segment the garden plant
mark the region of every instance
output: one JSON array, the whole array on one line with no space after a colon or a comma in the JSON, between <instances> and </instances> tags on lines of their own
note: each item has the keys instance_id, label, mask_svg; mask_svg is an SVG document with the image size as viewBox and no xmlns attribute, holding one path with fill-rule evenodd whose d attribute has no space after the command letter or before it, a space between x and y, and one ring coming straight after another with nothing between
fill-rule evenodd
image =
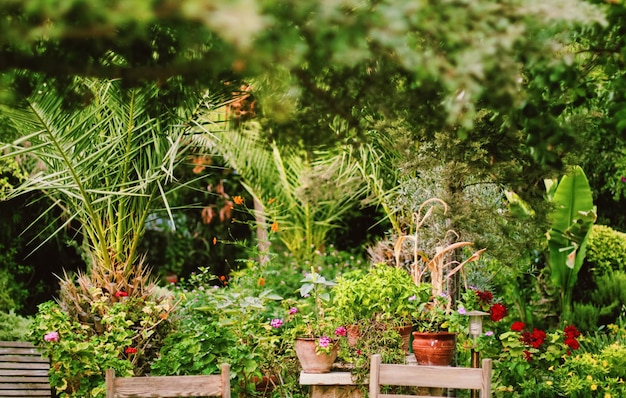
<instances>
[{"instance_id":1,"label":"garden plant","mask_svg":"<svg viewBox=\"0 0 626 398\"><path fill-rule=\"evenodd\" d=\"M626 99L626 9L623 2L601 0L426 2L416 0L271 2L258 0L202 1L0 1L0 104L0 337L33 342L50 360L49 384L61 398L105 397L104 372L111 367L120 376L217 373L222 362L230 363L233 396L303 398L311 391L300 383L296 336L313 336L318 354L337 353L332 369L350 371L359 383L367 379L371 354L381 354L384 363L401 363L408 359L397 327L411 324L413 330L447 330L456 334L454 365L468 366L475 355L493 358L495 397L620 397L626 395L626 268L626 217L620 210L626 202ZM54 294L32 306L44 282L35 280L42 273L55 280ZM482 334L470 336L468 312L483 311ZM35 263L33 253L56 246L59 254ZM352 325L360 331L356 341L346 338ZM71 263L64 254L70 250L79 261Z\"/></svg>"}]
</instances>

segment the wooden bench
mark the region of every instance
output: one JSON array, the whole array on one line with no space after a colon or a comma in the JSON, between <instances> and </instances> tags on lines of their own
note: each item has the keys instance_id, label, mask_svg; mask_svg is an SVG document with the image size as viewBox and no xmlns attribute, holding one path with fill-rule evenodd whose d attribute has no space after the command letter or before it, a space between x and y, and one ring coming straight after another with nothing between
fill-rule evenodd
<instances>
[{"instance_id":1,"label":"wooden bench","mask_svg":"<svg viewBox=\"0 0 626 398\"><path fill-rule=\"evenodd\" d=\"M12 342L0 341L0 397L27 397L36 398L51 397L51 390L48 376L50 366L48 358L42 357L41 353L33 344L26 342Z\"/></svg>"}]
</instances>

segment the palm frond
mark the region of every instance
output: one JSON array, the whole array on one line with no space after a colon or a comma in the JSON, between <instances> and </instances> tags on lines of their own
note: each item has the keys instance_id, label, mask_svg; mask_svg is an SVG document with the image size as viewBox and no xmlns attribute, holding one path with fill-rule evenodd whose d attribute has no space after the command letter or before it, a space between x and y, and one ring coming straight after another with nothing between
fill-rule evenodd
<instances>
[{"instance_id":1,"label":"palm frond","mask_svg":"<svg viewBox=\"0 0 626 398\"><path fill-rule=\"evenodd\" d=\"M187 131L186 125L195 110L192 96L178 109L168 109L160 113L158 103L160 92L156 87L124 88L119 81L84 80L93 95L91 102L80 107L67 108L64 103L63 94L42 79L36 92L16 107L2 106L0 111L22 135L19 139L11 143L3 143L1 157L18 157L27 166L29 158L35 160L39 166L30 168L31 177L11 193L14 196L40 189L53 199L53 203L63 203L73 218L81 221L81 229L102 266L109 268L118 263L130 264L135 260L137 243L144 229L145 220L157 203L164 202L167 209L167 191L172 184L174 167L181 161L185 148L181 144Z\"/></svg>"}]
</instances>

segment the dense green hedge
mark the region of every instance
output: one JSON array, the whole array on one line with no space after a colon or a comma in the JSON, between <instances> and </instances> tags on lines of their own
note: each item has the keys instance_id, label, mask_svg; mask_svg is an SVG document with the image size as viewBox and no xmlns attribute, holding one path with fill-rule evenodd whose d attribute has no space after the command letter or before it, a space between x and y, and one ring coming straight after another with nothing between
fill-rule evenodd
<instances>
[{"instance_id":1,"label":"dense green hedge","mask_svg":"<svg viewBox=\"0 0 626 398\"><path fill-rule=\"evenodd\" d=\"M620 232L604 225L594 225L591 232L587 246L586 259L592 269L594 274L599 275L604 274L611 269L616 270L625 270L626 258L626 233Z\"/></svg>"}]
</instances>

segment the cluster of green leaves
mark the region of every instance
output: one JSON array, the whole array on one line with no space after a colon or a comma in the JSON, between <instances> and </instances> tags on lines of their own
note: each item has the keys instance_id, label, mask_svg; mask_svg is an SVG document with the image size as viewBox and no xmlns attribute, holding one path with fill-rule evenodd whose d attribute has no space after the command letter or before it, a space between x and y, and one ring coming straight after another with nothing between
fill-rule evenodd
<instances>
[{"instance_id":1,"label":"cluster of green leaves","mask_svg":"<svg viewBox=\"0 0 626 398\"><path fill-rule=\"evenodd\" d=\"M60 397L105 397L104 375L107 369L112 368L121 376L134 376L132 359L134 354L126 354L124 349L135 346L133 339L136 335L131 328L133 322L128 320L127 313L130 308L121 303L114 306L101 320L105 331L101 334L94 334L92 327L71 319L55 302L47 302L40 305L32 327L32 341L42 349L45 356L50 358L51 368L49 376L51 386ZM44 341L44 337L51 332L58 332L58 341Z\"/></svg>"},{"instance_id":2,"label":"cluster of green leaves","mask_svg":"<svg viewBox=\"0 0 626 398\"><path fill-rule=\"evenodd\" d=\"M159 374L207 374L218 372L220 364L226 362L231 365L231 374L234 380L233 391L240 396L252 396L256 394L256 383L262 376L274 376L278 378L276 383L286 390L295 386L294 373L295 355L292 348L292 341L286 338L278 328L272 327L271 320L277 318L282 312L280 297L273 293L271 289L258 285L256 273L241 270L233 275L225 286L214 285L215 278L207 268L203 272L194 275L177 291L185 300L173 316L176 321L175 330L166 338L159 356L152 365L153 371Z\"/></svg>"},{"instance_id":3,"label":"cluster of green leaves","mask_svg":"<svg viewBox=\"0 0 626 398\"><path fill-rule=\"evenodd\" d=\"M27 274L31 271L30 267L25 266L18 264L15 260L18 248L14 247L5 248L0 242L0 311L9 311L14 310L19 311L22 307L25 300L29 294L28 290L23 282L18 279L21 275Z\"/></svg>"},{"instance_id":4,"label":"cluster of green leaves","mask_svg":"<svg viewBox=\"0 0 626 398\"><path fill-rule=\"evenodd\" d=\"M614 323L620 314L623 306L626 305L626 298L621 287L626 280L623 264L626 259L626 249L623 233L604 225L594 225L590 233L584 265L581 270L581 276L575 287L574 296L575 301L573 322L580 325L581 330L592 331L596 330L603 325Z\"/></svg>"},{"instance_id":5,"label":"cluster of green leaves","mask_svg":"<svg viewBox=\"0 0 626 398\"><path fill-rule=\"evenodd\" d=\"M347 325L364 321L373 321L386 322L390 325L401 326L412 324L420 304L429 301L431 292L430 285L425 283L417 286L404 268L389 266L385 264L377 264L366 270L358 270L345 274L337 279L337 284L333 289L333 299L334 311L342 322Z\"/></svg>"},{"instance_id":6,"label":"cluster of green leaves","mask_svg":"<svg viewBox=\"0 0 626 398\"><path fill-rule=\"evenodd\" d=\"M593 273L598 275L606 273L612 270L624 270L624 264L626 264L626 234L605 225L594 225L591 231L587 247L586 258L586 265L593 270Z\"/></svg>"},{"instance_id":7,"label":"cluster of green leaves","mask_svg":"<svg viewBox=\"0 0 626 398\"><path fill-rule=\"evenodd\" d=\"M129 268L139 256L138 245L148 215L159 206L167 207L166 191L171 189L172 169L181 159L184 128L180 125L191 113L195 99L189 95L183 104L173 109L159 102L165 90L150 86L128 90L118 81L77 80L88 98L78 106L65 103L64 91L55 89L53 83L42 79L31 81L31 94L17 105L3 106L0 110L21 135L17 140L10 142L2 140L5 159L31 155L41 164L38 169L27 170L33 175L11 191L11 197L38 190L45 192L53 201L50 210L59 205L66 213L66 225L75 220L80 222L80 229L84 236L84 245L99 266L111 269L120 264Z\"/></svg>"},{"instance_id":8,"label":"cluster of green leaves","mask_svg":"<svg viewBox=\"0 0 626 398\"><path fill-rule=\"evenodd\" d=\"M33 319L30 317L24 317L16 314L12 311L6 312L0 310L0 341L24 341L28 339Z\"/></svg>"},{"instance_id":9,"label":"cluster of green leaves","mask_svg":"<svg viewBox=\"0 0 626 398\"><path fill-rule=\"evenodd\" d=\"M255 214L257 226L270 231L299 261L311 260L316 251L322 251L332 230L340 227L340 221L345 213L359 204L358 200L363 193L363 186L355 162L349 152L342 149L310 152L291 146L281 146L274 142L269 144L261 138L259 124L250 124L244 131L229 131L225 134L211 131L220 127L208 122L209 114L200 117L199 122L208 127L202 127L203 135L196 137L198 142L210 151L224 158L243 178L243 185L254 200L254 205L248 209Z\"/></svg>"}]
</instances>

